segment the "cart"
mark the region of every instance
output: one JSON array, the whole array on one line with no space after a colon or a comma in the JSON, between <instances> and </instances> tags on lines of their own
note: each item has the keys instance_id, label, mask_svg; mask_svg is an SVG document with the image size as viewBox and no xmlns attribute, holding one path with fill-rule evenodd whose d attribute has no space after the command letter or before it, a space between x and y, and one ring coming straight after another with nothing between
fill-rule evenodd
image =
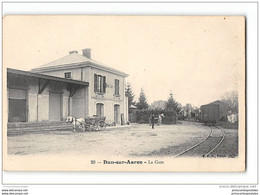
<instances>
[{"instance_id":1,"label":"cart","mask_svg":"<svg viewBox=\"0 0 260 195\"><path fill-rule=\"evenodd\" d=\"M86 130L93 131L104 130L106 128L106 124L105 121L106 117L101 117L96 116L92 117L87 117L85 120L85 124Z\"/></svg>"},{"instance_id":2,"label":"cart","mask_svg":"<svg viewBox=\"0 0 260 195\"><path fill-rule=\"evenodd\" d=\"M160 113L162 114L158 114L158 117L155 124L159 125L158 126L163 124L163 118L165 117L164 113Z\"/></svg>"},{"instance_id":3,"label":"cart","mask_svg":"<svg viewBox=\"0 0 260 195\"><path fill-rule=\"evenodd\" d=\"M161 123L159 119L159 114L158 117L154 117L154 124L156 125L157 123L158 127ZM149 121L150 127L152 124L152 119L153 118L149 117Z\"/></svg>"}]
</instances>

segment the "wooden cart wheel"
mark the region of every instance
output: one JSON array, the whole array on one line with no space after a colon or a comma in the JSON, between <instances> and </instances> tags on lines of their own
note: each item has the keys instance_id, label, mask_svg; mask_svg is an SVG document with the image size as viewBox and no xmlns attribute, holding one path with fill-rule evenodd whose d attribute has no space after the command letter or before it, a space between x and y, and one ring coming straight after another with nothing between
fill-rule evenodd
<instances>
[{"instance_id":1,"label":"wooden cart wheel","mask_svg":"<svg viewBox=\"0 0 260 195\"><path fill-rule=\"evenodd\" d=\"M94 130L97 131L99 130L99 125L94 125Z\"/></svg>"},{"instance_id":2,"label":"wooden cart wheel","mask_svg":"<svg viewBox=\"0 0 260 195\"><path fill-rule=\"evenodd\" d=\"M90 125L86 124L85 127L85 128L88 132L90 129Z\"/></svg>"},{"instance_id":3,"label":"wooden cart wheel","mask_svg":"<svg viewBox=\"0 0 260 195\"><path fill-rule=\"evenodd\" d=\"M95 126L91 124L90 123L89 129L90 131L94 131L95 130Z\"/></svg>"}]
</instances>

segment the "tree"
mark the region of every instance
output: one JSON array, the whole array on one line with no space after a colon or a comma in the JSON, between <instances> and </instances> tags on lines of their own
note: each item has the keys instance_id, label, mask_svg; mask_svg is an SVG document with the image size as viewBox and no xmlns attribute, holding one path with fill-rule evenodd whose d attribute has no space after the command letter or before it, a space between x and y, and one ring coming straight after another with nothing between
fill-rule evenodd
<instances>
[{"instance_id":1,"label":"tree","mask_svg":"<svg viewBox=\"0 0 260 195\"><path fill-rule=\"evenodd\" d=\"M142 88L140 94L138 101L139 100L137 104L136 103L137 108L141 110L146 109L150 106L148 105L146 97Z\"/></svg>"},{"instance_id":2,"label":"tree","mask_svg":"<svg viewBox=\"0 0 260 195\"><path fill-rule=\"evenodd\" d=\"M130 110L130 106L133 105L135 105L135 102L133 101L135 96L132 90L131 84L128 82L126 86L125 93L128 98L128 110Z\"/></svg>"},{"instance_id":3,"label":"tree","mask_svg":"<svg viewBox=\"0 0 260 195\"><path fill-rule=\"evenodd\" d=\"M165 107L166 101L164 100L159 100L152 102L150 108L153 109L164 109Z\"/></svg>"},{"instance_id":4,"label":"tree","mask_svg":"<svg viewBox=\"0 0 260 195\"><path fill-rule=\"evenodd\" d=\"M163 119L163 123L168 124L176 124L177 122L178 114L180 113L181 109L181 105L177 102L174 100L173 95L171 92L170 95L165 105L164 114L165 117Z\"/></svg>"},{"instance_id":5,"label":"tree","mask_svg":"<svg viewBox=\"0 0 260 195\"><path fill-rule=\"evenodd\" d=\"M180 104L174 100L173 95L171 92L170 95L167 102L166 102L165 106L165 110L169 112L176 111L178 114L181 110L181 104Z\"/></svg>"},{"instance_id":6,"label":"tree","mask_svg":"<svg viewBox=\"0 0 260 195\"><path fill-rule=\"evenodd\" d=\"M221 100L224 104L225 108L225 110L238 113L238 95L237 91L229 91L231 92L227 92L222 96Z\"/></svg>"}]
</instances>

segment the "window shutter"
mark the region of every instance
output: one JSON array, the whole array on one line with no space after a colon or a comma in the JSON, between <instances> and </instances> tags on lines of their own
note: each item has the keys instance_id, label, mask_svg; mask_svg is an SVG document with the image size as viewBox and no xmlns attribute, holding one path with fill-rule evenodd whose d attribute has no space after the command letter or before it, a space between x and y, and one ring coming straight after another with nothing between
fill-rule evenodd
<instances>
[{"instance_id":1,"label":"window shutter","mask_svg":"<svg viewBox=\"0 0 260 195\"><path fill-rule=\"evenodd\" d=\"M94 74L94 92L98 91L97 90L97 74Z\"/></svg>"},{"instance_id":2,"label":"window shutter","mask_svg":"<svg viewBox=\"0 0 260 195\"><path fill-rule=\"evenodd\" d=\"M119 95L119 80L115 79L115 95Z\"/></svg>"},{"instance_id":3,"label":"window shutter","mask_svg":"<svg viewBox=\"0 0 260 195\"><path fill-rule=\"evenodd\" d=\"M117 86L117 81L116 83L117 80L115 78L115 89L114 93L116 96Z\"/></svg>"},{"instance_id":4,"label":"window shutter","mask_svg":"<svg viewBox=\"0 0 260 195\"><path fill-rule=\"evenodd\" d=\"M117 80L117 95L119 95L119 80Z\"/></svg>"},{"instance_id":5,"label":"window shutter","mask_svg":"<svg viewBox=\"0 0 260 195\"><path fill-rule=\"evenodd\" d=\"M106 78L107 77L103 76L103 93L106 93Z\"/></svg>"}]
</instances>

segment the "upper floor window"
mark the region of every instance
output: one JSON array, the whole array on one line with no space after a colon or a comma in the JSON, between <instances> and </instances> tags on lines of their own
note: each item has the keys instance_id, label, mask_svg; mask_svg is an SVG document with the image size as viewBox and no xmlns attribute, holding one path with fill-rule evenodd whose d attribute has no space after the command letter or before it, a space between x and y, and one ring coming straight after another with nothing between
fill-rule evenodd
<instances>
[{"instance_id":1,"label":"upper floor window","mask_svg":"<svg viewBox=\"0 0 260 195\"><path fill-rule=\"evenodd\" d=\"M101 75L94 74L94 92L102 93L106 93L106 77Z\"/></svg>"},{"instance_id":2,"label":"upper floor window","mask_svg":"<svg viewBox=\"0 0 260 195\"><path fill-rule=\"evenodd\" d=\"M71 76L71 72L65 72L64 75L65 78L73 78Z\"/></svg>"},{"instance_id":3,"label":"upper floor window","mask_svg":"<svg viewBox=\"0 0 260 195\"><path fill-rule=\"evenodd\" d=\"M119 95L119 80L117 79L115 79L115 95Z\"/></svg>"}]
</instances>

